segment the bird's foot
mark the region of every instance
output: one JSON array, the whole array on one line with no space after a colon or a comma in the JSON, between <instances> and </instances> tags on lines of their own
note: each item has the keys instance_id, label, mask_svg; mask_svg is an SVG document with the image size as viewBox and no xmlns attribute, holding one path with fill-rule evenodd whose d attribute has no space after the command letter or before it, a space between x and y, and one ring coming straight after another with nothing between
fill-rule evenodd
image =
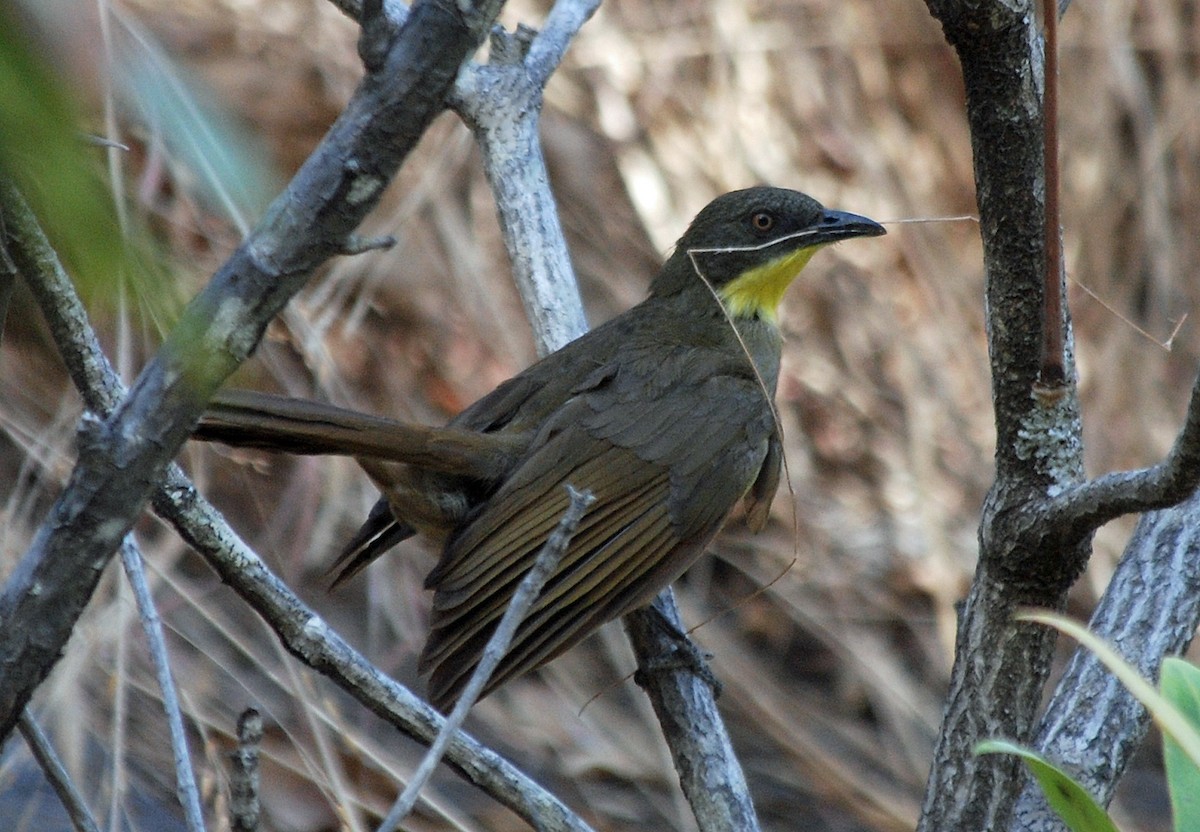
<instances>
[{"instance_id":1,"label":"bird's foot","mask_svg":"<svg viewBox=\"0 0 1200 832\"><path fill-rule=\"evenodd\" d=\"M651 604L647 609L649 614L648 619L658 631L673 643L672 647L659 655L643 661L632 678L639 687L646 688L649 674L664 672L688 671L711 688L714 699L720 697L723 686L708 664L714 655L697 646L686 633L664 615L655 605Z\"/></svg>"}]
</instances>

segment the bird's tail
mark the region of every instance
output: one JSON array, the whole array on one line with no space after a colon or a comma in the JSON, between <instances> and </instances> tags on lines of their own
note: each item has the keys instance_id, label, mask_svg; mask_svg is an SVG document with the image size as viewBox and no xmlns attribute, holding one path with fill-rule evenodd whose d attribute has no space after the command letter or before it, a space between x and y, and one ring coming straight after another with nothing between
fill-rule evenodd
<instances>
[{"instance_id":1,"label":"bird's tail","mask_svg":"<svg viewBox=\"0 0 1200 832\"><path fill-rule=\"evenodd\" d=\"M335 589L362 571L371 563L398 543L412 536L416 532L413 527L395 519L386 500L381 499L374 506L367 519L354 537L345 545L327 572L332 578L329 589Z\"/></svg>"},{"instance_id":2,"label":"bird's tail","mask_svg":"<svg viewBox=\"0 0 1200 832\"><path fill-rule=\"evenodd\" d=\"M193 439L302 455L339 455L407 463L423 469L483 480L493 478L497 470L505 470L512 455L520 450L521 442L515 438L448 427L431 427L411 424L341 408L331 404L245 390L230 390L217 393L192 434Z\"/></svg>"}]
</instances>

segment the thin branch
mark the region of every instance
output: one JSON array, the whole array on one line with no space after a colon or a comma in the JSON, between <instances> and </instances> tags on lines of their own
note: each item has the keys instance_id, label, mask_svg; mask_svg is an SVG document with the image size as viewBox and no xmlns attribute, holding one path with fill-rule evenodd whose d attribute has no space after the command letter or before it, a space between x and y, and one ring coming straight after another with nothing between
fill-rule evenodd
<instances>
[{"instance_id":1,"label":"thin branch","mask_svg":"<svg viewBox=\"0 0 1200 832\"><path fill-rule=\"evenodd\" d=\"M189 433L211 394L256 347L266 327L317 266L336 253L378 201L386 185L444 103L463 61L475 51L499 10L503 0L427 0L412 10L405 25L390 41L376 73L369 70L336 123L251 234L189 306L121 404L93 433L81 437L78 460L70 478L0 596L0 739L8 735L32 693L56 663L105 566ZM3 200L7 215L12 199Z\"/></svg>"},{"instance_id":2,"label":"thin branch","mask_svg":"<svg viewBox=\"0 0 1200 832\"><path fill-rule=\"evenodd\" d=\"M639 665L638 683L648 695L668 742L681 785L701 830L736 830L750 832L760 829L757 816L742 769L716 706L714 692L709 682L690 668L671 670L656 668L647 672L653 661L680 649L675 636L666 634L652 619L657 613L682 633L684 628L672 591L668 587L654 602L657 612L648 609L637 611L623 619L626 630L637 649Z\"/></svg>"},{"instance_id":3,"label":"thin branch","mask_svg":"<svg viewBox=\"0 0 1200 832\"><path fill-rule=\"evenodd\" d=\"M415 805L419 795L440 761L451 738L460 728L468 713L509 648L520 624L524 620L543 587L564 556L586 510L595 500L590 491L578 492L568 484L569 504L554 531L550 534L532 566L520 582L504 614L487 644L479 662L454 707L412 777L380 826L378 832L394 832Z\"/></svg>"},{"instance_id":4,"label":"thin branch","mask_svg":"<svg viewBox=\"0 0 1200 832\"><path fill-rule=\"evenodd\" d=\"M530 41L524 33L493 32L493 51L501 60L489 64L464 66L448 103L472 130L482 150L485 174L496 200L500 225L516 283L542 357L585 333L587 326L540 144L538 129L544 84L577 31L597 8L600 0L559 0L549 13L544 30Z\"/></svg>"},{"instance_id":5,"label":"thin branch","mask_svg":"<svg viewBox=\"0 0 1200 832\"><path fill-rule=\"evenodd\" d=\"M230 792L230 827L233 832L258 832L261 814L259 794L260 784L260 773L259 769L260 747L264 735L262 715L254 708L248 708L239 717L237 724L237 748L231 755Z\"/></svg>"},{"instance_id":6,"label":"thin branch","mask_svg":"<svg viewBox=\"0 0 1200 832\"><path fill-rule=\"evenodd\" d=\"M26 710L19 716L18 727L32 754L42 769L69 816L72 824L80 832L99 832L99 828L91 814L82 795L66 770L46 735L31 714Z\"/></svg>"},{"instance_id":7,"label":"thin branch","mask_svg":"<svg viewBox=\"0 0 1200 832\"><path fill-rule=\"evenodd\" d=\"M570 44L584 24L590 19L600 4L600 0L558 0L547 16L541 31L530 45L524 64L526 70L532 83L543 90L553 73L559 66Z\"/></svg>"},{"instance_id":8,"label":"thin branch","mask_svg":"<svg viewBox=\"0 0 1200 832\"><path fill-rule=\"evenodd\" d=\"M105 415L113 411L125 393L125 388L99 344L73 283L45 235L27 202L10 180L0 177L0 225L6 234L5 249L26 281L49 327L52 338L62 358L73 383L82 396L85 407L92 412Z\"/></svg>"},{"instance_id":9,"label":"thin branch","mask_svg":"<svg viewBox=\"0 0 1200 832\"><path fill-rule=\"evenodd\" d=\"M187 827L192 832L204 832L205 826L194 772L192 766L181 709L172 673L161 621L146 579L144 564L139 549L130 535L121 544L120 553L125 572L133 591L159 685L170 734L176 777L176 789Z\"/></svg>"},{"instance_id":10,"label":"thin branch","mask_svg":"<svg viewBox=\"0 0 1200 832\"><path fill-rule=\"evenodd\" d=\"M1043 151L1045 186L1045 266L1043 292L1042 350L1037 389L1044 391L1057 390L1067 383L1064 360L1065 340L1065 325L1063 303L1063 281L1064 269L1061 240L1059 156L1058 149L1058 57L1057 14L1054 0L1044 0L1044 34Z\"/></svg>"},{"instance_id":11,"label":"thin branch","mask_svg":"<svg viewBox=\"0 0 1200 832\"><path fill-rule=\"evenodd\" d=\"M1127 514L1165 508L1177 504L1195 491L1200 484L1200 375L1192 389L1183 427L1169 453L1159 464L1134 471L1110 473L1070 488L1034 507L1031 515L1036 521L1028 530L1031 535L1061 537L1067 540L1080 540L1111 519Z\"/></svg>"},{"instance_id":12,"label":"thin branch","mask_svg":"<svg viewBox=\"0 0 1200 832\"><path fill-rule=\"evenodd\" d=\"M374 713L418 741L432 742L442 721L440 715L406 689L388 678L332 631L281 582L198 493L177 465L170 465L160 488L153 496L153 506L204 559L225 582L262 617L292 654L336 683ZM80 389L87 404L99 408L122 399L127 391L102 351L71 282L23 201L4 200L7 190L0 179L0 207L7 220L21 219L21 235L8 223L10 249L46 319L71 378ZM482 790L539 829L585 832L590 828L553 796L501 757L459 731L446 753L447 760Z\"/></svg>"}]
</instances>

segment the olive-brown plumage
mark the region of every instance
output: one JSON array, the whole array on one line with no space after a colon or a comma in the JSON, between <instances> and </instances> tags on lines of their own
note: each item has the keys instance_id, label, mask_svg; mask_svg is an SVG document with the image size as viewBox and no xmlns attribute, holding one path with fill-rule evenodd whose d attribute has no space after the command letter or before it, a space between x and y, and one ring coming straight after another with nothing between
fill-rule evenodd
<instances>
[{"instance_id":1,"label":"olive-brown plumage","mask_svg":"<svg viewBox=\"0 0 1200 832\"><path fill-rule=\"evenodd\" d=\"M337 563L339 583L357 572L397 542L419 531L442 546L441 558L425 581L434 594L431 631L419 664L429 675L430 699L441 709L454 703L518 584L567 507L566 483L595 495L566 553L523 623L484 693L558 655L601 624L647 603L699 556L739 499L746 499L750 527L762 527L778 482L781 450L771 408L782 344L773 314L782 290L816 248L845 238L883 234L883 228L863 217L825 210L817 201L794 191L761 187L720 196L697 216L654 281L648 299L535 364L462 412L444 429L418 427L349 413L329 406L251 394L230 394L216 404L196 431L199 438L305 453L356 454L385 495Z\"/></svg>"}]
</instances>

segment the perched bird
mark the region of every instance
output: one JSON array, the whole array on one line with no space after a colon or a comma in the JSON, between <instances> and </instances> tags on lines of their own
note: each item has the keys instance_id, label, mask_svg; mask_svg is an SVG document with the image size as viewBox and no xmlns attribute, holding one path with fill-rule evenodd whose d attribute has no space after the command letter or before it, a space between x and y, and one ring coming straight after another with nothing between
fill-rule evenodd
<instances>
[{"instance_id":1,"label":"perched bird","mask_svg":"<svg viewBox=\"0 0 1200 832\"><path fill-rule=\"evenodd\" d=\"M810 197L791 190L757 187L721 195L697 215L639 304L536 363L463 411L444 428L413 426L317 403L251 393L223 393L197 427L196 438L298 453L338 453L358 456L384 495L335 565L340 584L398 542L419 532L441 547L441 558L424 582L434 593L430 636L419 661L434 705L444 710L455 702L520 581L568 506L567 483L595 497L560 563L526 617L484 693L560 654L603 623L646 604L697 559L738 501L745 499L747 524L755 531L764 526L779 479L782 450L772 406L782 351L776 311L786 288L819 248L848 238L884 235L882 226L861 216L827 209Z\"/></svg>"}]
</instances>

